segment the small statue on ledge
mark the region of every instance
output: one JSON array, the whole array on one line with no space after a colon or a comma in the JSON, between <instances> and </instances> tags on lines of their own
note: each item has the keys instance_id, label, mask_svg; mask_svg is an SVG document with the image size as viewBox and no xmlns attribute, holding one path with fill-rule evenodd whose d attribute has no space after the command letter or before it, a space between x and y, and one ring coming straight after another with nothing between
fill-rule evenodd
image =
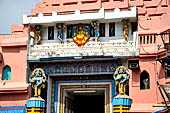
<instances>
[{"instance_id":1,"label":"small statue on ledge","mask_svg":"<svg viewBox=\"0 0 170 113\"><path fill-rule=\"evenodd\" d=\"M99 23L97 21L93 21L91 24L94 29L95 37L97 37L97 41L101 41L99 39L100 34L99 31Z\"/></svg>"},{"instance_id":2,"label":"small statue on ledge","mask_svg":"<svg viewBox=\"0 0 170 113\"><path fill-rule=\"evenodd\" d=\"M40 44L40 42L42 39L42 31L43 27L41 25L37 25L36 24L35 29L37 40L37 44Z\"/></svg>"},{"instance_id":3,"label":"small statue on ledge","mask_svg":"<svg viewBox=\"0 0 170 113\"><path fill-rule=\"evenodd\" d=\"M123 32L125 39L125 41L129 42L128 41L129 30L130 20L128 19L123 19L122 22L123 28Z\"/></svg>"},{"instance_id":4,"label":"small statue on ledge","mask_svg":"<svg viewBox=\"0 0 170 113\"><path fill-rule=\"evenodd\" d=\"M45 71L44 73L43 69L39 68L35 68L37 69L33 69L35 70L33 71L31 77L30 75L29 81L34 89L34 97L40 97L41 93L41 88L45 88L45 84L46 80Z\"/></svg>"},{"instance_id":5,"label":"small statue on ledge","mask_svg":"<svg viewBox=\"0 0 170 113\"><path fill-rule=\"evenodd\" d=\"M64 41L63 38L64 36L63 35L65 27L65 25L63 24L58 24L57 26L58 30L57 37L61 42L63 45Z\"/></svg>"},{"instance_id":6,"label":"small statue on ledge","mask_svg":"<svg viewBox=\"0 0 170 113\"><path fill-rule=\"evenodd\" d=\"M34 32L35 34L34 29L31 25L29 31L30 41L30 46L33 46L35 42L34 43L35 39L35 35Z\"/></svg>"},{"instance_id":7,"label":"small statue on ledge","mask_svg":"<svg viewBox=\"0 0 170 113\"><path fill-rule=\"evenodd\" d=\"M113 77L115 80L115 86L117 87L118 85L119 91L119 95L125 95L126 89L126 85L130 84L129 83L129 81L130 75L129 77L128 69L127 68L123 66L119 66L116 70Z\"/></svg>"}]
</instances>

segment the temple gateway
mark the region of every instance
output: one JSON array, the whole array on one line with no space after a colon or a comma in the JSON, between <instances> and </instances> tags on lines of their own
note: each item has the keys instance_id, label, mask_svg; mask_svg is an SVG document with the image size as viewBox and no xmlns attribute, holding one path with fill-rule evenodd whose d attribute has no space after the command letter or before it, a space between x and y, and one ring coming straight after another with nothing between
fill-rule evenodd
<instances>
[{"instance_id":1,"label":"temple gateway","mask_svg":"<svg viewBox=\"0 0 170 113\"><path fill-rule=\"evenodd\" d=\"M161 98L163 94L160 89L163 86L165 93L169 94L169 82L170 71L169 67L170 63L169 45L170 37L170 22L169 24L170 17L169 13L170 9L169 1L165 0L160 1L146 0L139 1L135 0L42 0L42 2L37 3L36 7L31 10L31 15L23 15L23 26L12 25L11 35L0 35L0 53L0 68L2 71L2 80L0 80L0 111L11 110L22 110L22 112L32 113L36 112L41 113L99 113L125 113L129 112L136 113L151 113L161 109L161 113L166 111L168 98ZM12 61L10 58L16 58Z\"/></svg>"}]
</instances>

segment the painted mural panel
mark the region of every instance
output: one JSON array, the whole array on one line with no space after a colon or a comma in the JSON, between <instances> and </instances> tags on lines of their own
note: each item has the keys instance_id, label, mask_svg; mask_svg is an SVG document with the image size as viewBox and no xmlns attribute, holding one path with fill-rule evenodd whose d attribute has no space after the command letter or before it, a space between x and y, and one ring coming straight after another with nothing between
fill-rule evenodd
<instances>
[{"instance_id":1,"label":"painted mural panel","mask_svg":"<svg viewBox=\"0 0 170 113\"><path fill-rule=\"evenodd\" d=\"M0 113L26 113L25 110L25 106L13 106L9 107L0 107Z\"/></svg>"}]
</instances>

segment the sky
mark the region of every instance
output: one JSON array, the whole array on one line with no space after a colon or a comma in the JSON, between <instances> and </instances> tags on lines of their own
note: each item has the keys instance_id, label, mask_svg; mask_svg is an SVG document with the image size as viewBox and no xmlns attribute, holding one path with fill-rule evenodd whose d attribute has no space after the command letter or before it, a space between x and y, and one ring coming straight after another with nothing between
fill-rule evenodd
<instances>
[{"instance_id":1,"label":"sky","mask_svg":"<svg viewBox=\"0 0 170 113\"><path fill-rule=\"evenodd\" d=\"M36 3L43 1L41 0L0 0L0 34L10 34L11 32L11 24L15 24L22 25L22 18L23 14L30 15L31 13L31 9L36 7Z\"/></svg>"}]
</instances>

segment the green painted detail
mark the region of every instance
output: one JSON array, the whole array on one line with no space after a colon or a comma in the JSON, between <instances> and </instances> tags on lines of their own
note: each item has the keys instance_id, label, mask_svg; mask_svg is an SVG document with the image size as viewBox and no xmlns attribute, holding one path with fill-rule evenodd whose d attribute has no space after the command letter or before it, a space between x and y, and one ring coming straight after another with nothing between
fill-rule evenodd
<instances>
[{"instance_id":1,"label":"green painted detail","mask_svg":"<svg viewBox=\"0 0 170 113\"><path fill-rule=\"evenodd\" d=\"M5 66L3 70L3 75L2 80L11 80L11 68L9 66Z\"/></svg>"}]
</instances>

